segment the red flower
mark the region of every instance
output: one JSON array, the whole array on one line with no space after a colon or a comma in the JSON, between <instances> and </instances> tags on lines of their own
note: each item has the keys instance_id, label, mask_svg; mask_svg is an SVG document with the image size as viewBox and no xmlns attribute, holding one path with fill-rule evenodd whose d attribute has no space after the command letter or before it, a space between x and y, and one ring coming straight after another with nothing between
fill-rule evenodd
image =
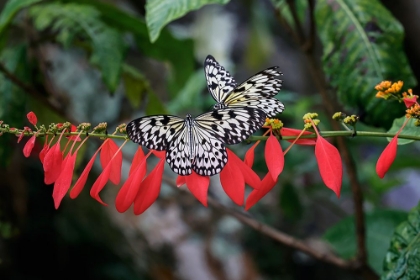
<instances>
[{"instance_id":1,"label":"red flower","mask_svg":"<svg viewBox=\"0 0 420 280\"><path fill-rule=\"evenodd\" d=\"M43 162L44 174L44 180L45 184L50 184L54 183L60 174L61 172L61 167L63 159L62 157L62 153L60 149L60 143L63 133L62 133L57 141L52 148L50 148L46 154Z\"/></svg>"},{"instance_id":2,"label":"red flower","mask_svg":"<svg viewBox=\"0 0 420 280\"><path fill-rule=\"evenodd\" d=\"M28 132L32 132L32 130L28 127L25 126L24 128L18 137L17 143L21 143L20 142L23 138L25 135L26 130ZM10 130L12 130L11 128Z\"/></svg>"},{"instance_id":3,"label":"red flower","mask_svg":"<svg viewBox=\"0 0 420 280\"><path fill-rule=\"evenodd\" d=\"M417 98L419 97L415 96L411 96L413 97L407 97L403 98L403 100L405 104L406 107L409 108L413 106L413 105L417 103Z\"/></svg>"},{"instance_id":4,"label":"red flower","mask_svg":"<svg viewBox=\"0 0 420 280\"><path fill-rule=\"evenodd\" d=\"M267 194L267 193L271 191L272 189L276 184L278 180L277 177L274 181L272 175L269 171L265 176L261 182L260 186L258 189L254 189L250 194L247 199L245 205L245 210L248 210Z\"/></svg>"},{"instance_id":5,"label":"red flower","mask_svg":"<svg viewBox=\"0 0 420 280\"><path fill-rule=\"evenodd\" d=\"M268 169L273 178L273 181L277 180L277 178L283 170L284 166L284 155L280 144L276 137L271 134L270 135L267 140L265 148L265 158Z\"/></svg>"},{"instance_id":6,"label":"red flower","mask_svg":"<svg viewBox=\"0 0 420 280\"><path fill-rule=\"evenodd\" d=\"M145 178L141 184L138 192L134 202L134 214L137 215L141 214L150 207L153 203L158 197L160 190L162 182L162 178L164 169L165 158L161 158L157 165L151 173Z\"/></svg>"},{"instance_id":7,"label":"red flower","mask_svg":"<svg viewBox=\"0 0 420 280\"><path fill-rule=\"evenodd\" d=\"M143 179L146 174L147 169L146 162L147 156L145 156L140 145L137 151L133 158L131 167L130 168L129 175L127 179L119 191L117 195L115 203L117 211L121 213L126 211L135 200L140 187L141 183Z\"/></svg>"},{"instance_id":8,"label":"red flower","mask_svg":"<svg viewBox=\"0 0 420 280\"><path fill-rule=\"evenodd\" d=\"M24 147L23 149L23 153L25 157L29 157L34 146L36 138L36 135L33 135L27 142Z\"/></svg>"},{"instance_id":9,"label":"red flower","mask_svg":"<svg viewBox=\"0 0 420 280\"><path fill-rule=\"evenodd\" d=\"M27 117L29 121L32 125L36 126L37 122L37 118L35 114L36 113L33 113L32 111L28 113L27 116Z\"/></svg>"},{"instance_id":10,"label":"red flower","mask_svg":"<svg viewBox=\"0 0 420 280\"><path fill-rule=\"evenodd\" d=\"M401 132L408 122L409 118L406 118L406 119L402 126L381 154L377 162L376 167L376 171L379 177L383 178L391 166L396 156L398 144L398 136Z\"/></svg>"},{"instance_id":11,"label":"red flower","mask_svg":"<svg viewBox=\"0 0 420 280\"><path fill-rule=\"evenodd\" d=\"M300 130L297 129L287 128L284 127L280 129L280 132L282 136L292 136L309 135L314 133L308 131L304 131ZM302 145L315 145L316 143L316 139L314 138L302 138L304 139L292 140L285 140L287 141L295 144Z\"/></svg>"},{"instance_id":12,"label":"red flower","mask_svg":"<svg viewBox=\"0 0 420 280\"><path fill-rule=\"evenodd\" d=\"M184 176L187 187L190 191L203 205L207 207L207 195L209 184L209 176L203 176L199 175L193 171L191 172L193 173L187 176Z\"/></svg>"},{"instance_id":13,"label":"red flower","mask_svg":"<svg viewBox=\"0 0 420 280\"><path fill-rule=\"evenodd\" d=\"M110 169L110 173L109 180L116 185L120 184L121 175L122 157L122 153L117 146L114 141L108 138L104 141L103 146L101 150L100 156L100 160L102 168L105 169L108 164L111 163Z\"/></svg>"}]
</instances>

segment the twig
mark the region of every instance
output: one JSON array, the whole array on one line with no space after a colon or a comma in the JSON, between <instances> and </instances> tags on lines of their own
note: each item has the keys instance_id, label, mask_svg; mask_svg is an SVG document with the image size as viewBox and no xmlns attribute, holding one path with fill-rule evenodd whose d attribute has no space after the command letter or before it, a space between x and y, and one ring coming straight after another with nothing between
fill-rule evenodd
<instances>
[{"instance_id":1,"label":"twig","mask_svg":"<svg viewBox=\"0 0 420 280\"><path fill-rule=\"evenodd\" d=\"M282 244L289 247L296 249L305 253L320 261L332 264L344 269L353 270L359 270L359 263L351 260L347 261L331 253L320 252L310 247L303 241L296 238L258 221L224 205L209 197L207 199L208 205L222 212L232 216L246 225ZM178 189L175 185L173 179L164 176L163 181L172 187Z\"/></svg>"}]
</instances>

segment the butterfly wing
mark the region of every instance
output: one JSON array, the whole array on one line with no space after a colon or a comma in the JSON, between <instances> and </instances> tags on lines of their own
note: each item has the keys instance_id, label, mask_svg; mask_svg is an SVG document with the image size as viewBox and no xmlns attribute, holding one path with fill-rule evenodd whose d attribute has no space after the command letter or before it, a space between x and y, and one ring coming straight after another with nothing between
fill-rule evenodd
<instances>
[{"instance_id":1,"label":"butterfly wing","mask_svg":"<svg viewBox=\"0 0 420 280\"><path fill-rule=\"evenodd\" d=\"M169 144L166 155L166 160L172 170L176 173L180 175L188 175L192 173L192 157L190 148L192 144L191 139L188 134L188 129L187 125L183 125L185 126L174 136Z\"/></svg>"},{"instance_id":2,"label":"butterfly wing","mask_svg":"<svg viewBox=\"0 0 420 280\"><path fill-rule=\"evenodd\" d=\"M262 110L249 107L243 107L241 108L227 108L216 110L199 115L195 119L196 126L208 132L212 136L225 144L236 144L241 142L246 139L263 125L265 121L266 115Z\"/></svg>"},{"instance_id":3,"label":"butterfly wing","mask_svg":"<svg viewBox=\"0 0 420 280\"><path fill-rule=\"evenodd\" d=\"M226 99L227 96L237 85L235 81L228 71L216 61L214 57L209 54L205 60L204 67L205 73L208 89L215 100L219 103Z\"/></svg>"},{"instance_id":4,"label":"butterfly wing","mask_svg":"<svg viewBox=\"0 0 420 280\"><path fill-rule=\"evenodd\" d=\"M175 116L167 115L157 115L155 116L148 116L136 119L128 123L126 129L127 133L129 137L132 141L148 148L149 149L157 150L159 151L166 150L173 137L180 133L185 127L185 120Z\"/></svg>"},{"instance_id":5,"label":"butterfly wing","mask_svg":"<svg viewBox=\"0 0 420 280\"><path fill-rule=\"evenodd\" d=\"M211 176L220 173L223 168L227 162L227 153L226 149L221 141L212 135L211 131L196 124L192 128L192 137L194 145L194 155L193 170L198 174L204 176Z\"/></svg>"},{"instance_id":6,"label":"butterfly wing","mask_svg":"<svg viewBox=\"0 0 420 280\"><path fill-rule=\"evenodd\" d=\"M282 82L279 78L282 73L277 70L277 67L272 67L258 73L235 88L223 101L224 105L230 108L243 107L245 106L250 107L257 108L264 111L269 118L279 113L283 112L284 108L284 104L274 97L281 89Z\"/></svg>"}]
</instances>

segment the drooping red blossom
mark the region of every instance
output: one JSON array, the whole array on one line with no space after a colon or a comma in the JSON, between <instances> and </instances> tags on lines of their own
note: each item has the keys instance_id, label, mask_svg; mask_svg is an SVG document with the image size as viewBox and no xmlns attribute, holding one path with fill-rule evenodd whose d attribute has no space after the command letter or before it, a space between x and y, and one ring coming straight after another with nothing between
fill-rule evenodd
<instances>
[{"instance_id":1,"label":"drooping red blossom","mask_svg":"<svg viewBox=\"0 0 420 280\"><path fill-rule=\"evenodd\" d=\"M266 142L265 149L265 159L269 172L272 176L275 181L277 178L283 170L284 166L284 154L280 144L276 137L271 134L268 138Z\"/></svg>"},{"instance_id":2,"label":"drooping red blossom","mask_svg":"<svg viewBox=\"0 0 420 280\"><path fill-rule=\"evenodd\" d=\"M241 172L246 184L255 189L259 188L261 181L261 180L257 174L252 170L250 166L248 166L245 162L241 160L238 156L228 149L228 152L229 160L234 162L232 164L236 165L237 168L241 170Z\"/></svg>"},{"instance_id":3,"label":"drooping red blossom","mask_svg":"<svg viewBox=\"0 0 420 280\"><path fill-rule=\"evenodd\" d=\"M50 184L54 183L60 174L61 172L62 163L63 159L63 155L60 149L60 144L63 133L62 132L57 142L48 150L46 154L43 162L44 174L44 180L45 184Z\"/></svg>"},{"instance_id":4,"label":"drooping red blossom","mask_svg":"<svg viewBox=\"0 0 420 280\"><path fill-rule=\"evenodd\" d=\"M71 150L67 155L62 164L64 166L63 167L59 176L55 182L54 184L53 195L54 204L56 209L58 209L59 205L69 189L71 185L74 169L77 155L77 151L73 154L71 154Z\"/></svg>"},{"instance_id":5,"label":"drooping red blossom","mask_svg":"<svg viewBox=\"0 0 420 280\"><path fill-rule=\"evenodd\" d=\"M108 164L103 170L96 180L95 181L90 191L90 195L100 203L106 206L107 206L107 204L103 202L99 195L100 191L104 188L109 179L111 172L111 164Z\"/></svg>"},{"instance_id":6,"label":"drooping red blossom","mask_svg":"<svg viewBox=\"0 0 420 280\"><path fill-rule=\"evenodd\" d=\"M415 96L411 96L413 97L407 97L403 98L403 100L405 104L406 107L408 108L412 107L416 102L417 104L417 98L419 97Z\"/></svg>"},{"instance_id":7,"label":"drooping red blossom","mask_svg":"<svg viewBox=\"0 0 420 280\"><path fill-rule=\"evenodd\" d=\"M143 181L138 192L134 202L134 214L139 215L149 208L158 197L162 183L162 179L164 168L165 159L161 157L161 159L156 166L150 173Z\"/></svg>"},{"instance_id":8,"label":"drooping red blossom","mask_svg":"<svg viewBox=\"0 0 420 280\"><path fill-rule=\"evenodd\" d=\"M40 152L39 154L39 158L42 164L44 163L44 159L46 154L49 150L50 149L49 145L51 144L53 139L54 139L54 136L50 143L48 143L48 135L46 135L46 137L43 148Z\"/></svg>"},{"instance_id":9,"label":"drooping red blossom","mask_svg":"<svg viewBox=\"0 0 420 280\"><path fill-rule=\"evenodd\" d=\"M338 198L340 196L340 192L341 188L343 171L341 157L339 152L335 146L330 143L318 134L318 136L315 147L315 156L317 160L320 173L322 179L326 186L335 192Z\"/></svg>"},{"instance_id":10,"label":"drooping red blossom","mask_svg":"<svg viewBox=\"0 0 420 280\"><path fill-rule=\"evenodd\" d=\"M376 166L376 171L379 177L382 179L385 175L391 166L395 159L397 151L398 143L398 133L388 144L379 157Z\"/></svg>"},{"instance_id":11,"label":"drooping red blossom","mask_svg":"<svg viewBox=\"0 0 420 280\"><path fill-rule=\"evenodd\" d=\"M207 207L207 196L209 184L210 180L209 181L209 176L203 176L199 175L193 171L191 172L193 173L187 176L184 176L187 187L190 191L203 205Z\"/></svg>"},{"instance_id":12,"label":"drooping red blossom","mask_svg":"<svg viewBox=\"0 0 420 280\"><path fill-rule=\"evenodd\" d=\"M135 156L132 161L132 165L130 169L129 175L127 179L119 191L116 198L115 203L117 211L121 213L125 212L133 203L136 198L138 192L142 183L141 183L143 179L146 174L147 168L146 162L147 156L146 158L140 146Z\"/></svg>"},{"instance_id":13,"label":"drooping red blossom","mask_svg":"<svg viewBox=\"0 0 420 280\"><path fill-rule=\"evenodd\" d=\"M101 148L101 146L95 153L90 160L84 169L82 173L78 179L70 192L70 197L73 199L75 199L80 193L83 189L86 183L88 176L88 175L92 168L96 157L99 152Z\"/></svg>"},{"instance_id":14,"label":"drooping red blossom","mask_svg":"<svg viewBox=\"0 0 420 280\"><path fill-rule=\"evenodd\" d=\"M104 141L103 146L100 153L100 159L101 165L104 170L109 163L111 164L110 169L110 178L109 176L110 181L116 185L120 184L121 176L122 156L122 152L114 141L108 138Z\"/></svg>"},{"instance_id":15,"label":"drooping red blossom","mask_svg":"<svg viewBox=\"0 0 420 280\"><path fill-rule=\"evenodd\" d=\"M278 180L277 177L274 181L271 173L270 175L270 172L268 172L263 179L259 188L252 191L246 200L245 206L245 210L248 210L253 206L269 192L272 190L272 189L276 184Z\"/></svg>"},{"instance_id":16,"label":"drooping red blossom","mask_svg":"<svg viewBox=\"0 0 420 280\"><path fill-rule=\"evenodd\" d=\"M75 136L77 135L67 136L67 138L71 141L77 141L77 142L81 141L80 134L79 135ZM75 132L77 131L77 127L75 125L71 124L70 131L71 132Z\"/></svg>"},{"instance_id":17,"label":"drooping red blossom","mask_svg":"<svg viewBox=\"0 0 420 280\"><path fill-rule=\"evenodd\" d=\"M185 184L186 184L185 176L178 175L176 179L176 186L179 187Z\"/></svg>"},{"instance_id":18,"label":"drooping red blossom","mask_svg":"<svg viewBox=\"0 0 420 280\"><path fill-rule=\"evenodd\" d=\"M25 145L23 149L23 153L25 157L29 157L33 148L35 144L36 139L36 135L33 135L27 142Z\"/></svg>"},{"instance_id":19,"label":"drooping red blossom","mask_svg":"<svg viewBox=\"0 0 420 280\"><path fill-rule=\"evenodd\" d=\"M25 132L28 131L28 132L32 132L32 131L29 127L25 126L23 130L18 137L17 143L21 143L20 142L23 138L25 136ZM10 130L12 130L11 128Z\"/></svg>"},{"instance_id":20,"label":"drooping red blossom","mask_svg":"<svg viewBox=\"0 0 420 280\"><path fill-rule=\"evenodd\" d=\"M302 134L302 135L309 135L314 133L307 131L305 131L302 133L302 130L287 128L284 127L280 129L280 132L282 136L296 136L296 137ZM316 143L316 139L314 138L302 138L304 139L292 140L285 140L287 141L295 144L302 145L315 145Z\"/></svg>"},{"instance_id":21,"label":"drooping red blossom","mask_svg":"<svg viewBox=\"0 0 420 280\"><path fill-rule=\"evenodd\" d=\"M32 111L28 113L27 116L27 117L29 121L32 125L36 126L37 122L37 118L35 114L36 113L33 113Z\"/></svg>"},{"instance_id":22,"label":"drooping red blossom","mask_svg":"<svg viewBox=\"0 0 420 280\"><path fill-rule=\"evenodd\" d=\"M245 164L251 168L252 168L254 161L254 157L255 149L259 143L261 141L257 141L254 145L252 145L250 149L246 152L244 159Z\"/></svg>"},{"instance_id":23,"label":"drooping red blossom","mask_svg":"<svg viewBox=\"0 0 420 280\"><path fill-rule=\"evenodd\" d=\"M228 155L228 162L220 173L220 181L223 188L226 194L231 198L233 202L242 207L244 201L245 187L245 181L241 169L237 165L233 157L234 153L227 149Z\"/></svg>"}]
</instances>

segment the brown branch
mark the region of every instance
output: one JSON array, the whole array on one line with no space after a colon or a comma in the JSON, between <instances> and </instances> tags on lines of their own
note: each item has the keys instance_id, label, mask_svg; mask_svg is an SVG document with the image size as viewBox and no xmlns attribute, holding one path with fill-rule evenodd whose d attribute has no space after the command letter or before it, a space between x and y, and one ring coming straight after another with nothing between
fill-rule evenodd
<instances>
[{"instance_id":1,"label":"brown branch","mask_svg":"<svg viewBox=\"0 0 420 280\"><path fill-rule=\"evenodd\" d=\"M315 44L315 35L316 31L315 26L315 13L314 15L315 5L314 0L308 0L309 12L309 35L307 39L303 45L302 48L304 52L312 52L313 49Z\"/></svg>"},{"instance_id":2,"label":"brown branch","mask_svg":"<svg viewBox=\"0 0 420 280\"><path fill-rule=\"evenodd\" d=\"M359 270L359 263L355 261L345 260L331 253L320 252L306 244L305 242L296 238L258 221L224 205L209 197L207 199L209 205L221 212L232 216L246 225L254 229L264 235L284 245L303 252L320 261L332 264L341 268L351 270ZM178 189L175 185L173 179L164 176L163 181L172 187Z\"/></svg>"}]
</instances>

